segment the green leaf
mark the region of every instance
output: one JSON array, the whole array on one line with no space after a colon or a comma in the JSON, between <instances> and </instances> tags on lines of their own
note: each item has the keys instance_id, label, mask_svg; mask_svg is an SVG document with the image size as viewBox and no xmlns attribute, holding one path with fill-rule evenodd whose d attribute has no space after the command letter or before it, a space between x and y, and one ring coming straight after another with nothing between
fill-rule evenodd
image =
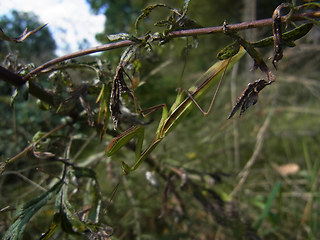
<instances>
[{"instance_id":1,"label":"green leaf","mask_svg":"<svg viewBox=\"0 0 320 240\"><path fill-rule=\"evenodd\" d=\"M39 109L45 111L49 110L51 109L51 105L46 102L39 99L37 99L36 103Z\"/></svg>"},{"instance_id":2,"label":"green leaf","mask_svg":"<svg viewBox=\"0 0 320 240\"><path fill-rule=\"evenodd\" d=\"M162 7L169 8L167 9L173 10L173 9L165 4L156 4L148 6L142 10L142 14L138 16L138 17L135 24L135 29L137 30L138 28L138 24L139 26L140 21L148 17L153 10L157 8Z\"/></svg>"},{"instance_id":3,"label":"green leaf","mask_svg":"<svg viewBox=\"0 0 320 240\"><path fill-rule=\"evenodd\" d=\"M54 218L54 219L51 225L50 226L49 230L45 233L41 235L40 240L45 240L50 239L50 238L57 228L59 224L60 220L60 216L59 218L57 213L56 215L55 213Z\"/></svg>"},{"instance_id":4,"label":"green leaf","mask_svg":"<svg viewBox=\"0 0 320 240\"><path fill-rule=\"evenodd\" d=\"M13 105L17 99L21 101L26 101L28 99L29 89L29 82L27 82L21 86L14 89L10 99L10 106L14 106Z\"/></svg>"},{"instance_id":5,"label":"green leaf","mask_svg":"<svg viewBox=\"0 0 320 240\"><path fill-rule=\"evenodd\" d=\"M88 215L88 219L92 222L96 223L98 222L101 205L101 199L100 188L98 182L96 178L96 172L93 170L89 168L81 167L73 167L74 173L74 175L78 178L85 177L93 179L93 181L91 185L91 207L90 211Z\"/></svg>"},{"instance_id":6,"label":"green leaf","mask_svg":"<svg viewBox=\"0 0 320 240\"><path fill-rule=\"evenodd\" d=\"M313 23L307 23L293 29L282 34L282 39L284 43L284 45L288 46L292 46L292 42L301 38L307 34L312 28L313 27ZM262 47L271 46L273 45L273 36L269 36L271 37L268 37L259 41L251 43L253 47L258 47L258 48Z\"/></svg>"},{"instance_id":7,"label":"green leaf","mask_svg":"<svg viewBox=\"0 0 320 240\"><path fill-rule=\"evenodd\" d=\"M274 200L277 195L279 191L281 186L281 182L279 181L277 181L274 186L269 196L263 211L260 217L255 226L255 229L258 230L261 226L266 217L269 215L271 207L274 201Z\"/></svg>"},{"instance_id":8,"label":"green leaf","mask_svg":"<svg viewBox=\"0 0 320 240\"><path fill-rule=\"evenodd\" d=\"M15 88L12 93L10 100L10 106L13 106L14 102L15 102L16 98L18 95L18 90L19 89Z\"/></svg>"},{"instance_id":9,"label":"green leaf","mask_svg":"<svg viewBox=\"0 0 320 240\"><path fill-rule=\"evenodd\" d=\"M40 240L46 240L50 238L55 231L57 227L58 226L56 222L53 222L50 227L49 230L40 237Z\"/></svg>"},{"instance_id":10,"label":"green leaf","mask_svg":"<svg viewBox=\"0 0 320 240\"><path fill-rule=\"evenodd\" d=\"M101 198L100 189L98 183L95 181L92 191L92 206L89 213L88 218L91 222L98 223L99 221L99 215L101 207Z\"/></svg>"},{"instance_id":11,"label":"green leaf","mask_svg":"<svg viewBox=\"0 0 320 240\"><path fill-rule=\"evenodd\" d=\"M99 111L97 121L98 125L99 124L103 122L103 124L102 128L100 132L100 140L102 140L102 138L107 128L107 124L110 116L110 108L109 110L110 100L111 88L109 85L105 84L103 84L101 90L97 99L96 102L97 104L99 101Z\"/></svg>"},{"instance_id":12,"label":"green leaf","mask_svg":"<svg viewBox=\"0 0 320 240\"><path fill-rule=\"evenodd\" d=\"M44 193L26 203L16 211L15 218L14 222L11 225L5 234L3 238L3 240L18 240L22 239L23 233L24 230L27 224L30 220L52 197L58 193L61 188L63 184L63 180L58 182L54 186Z\"/></svg>"},{"instance_id":13,"label":"green leaf","mask_svg":"<svg viewBox=\"0 0 320 240\"><path fill-rule=\"evenodd\" d=\"M120 33L118 34L113 34L107 35L108 40L111 41L130 40L136 42L141 42L141 40L140 40L134 36L127 33Z\"/></svg>"},{"instance_id":14,"label":"green leaf","mask_svg":"<svg viewBox=\"0 0 320 240\"><path fill-rule=\"evenodd\" d=\"M238 53L240 48L240 44L238 42L234 42L228 45L218 52L217 57L220 60L225 60L231 57L232 57Z\"/></svg>"},{"instance_id":15,"label":"green leaf","mask_svg":"<svg viewBox=\"0 0 320 240\"><path fill-rule=\"evenodd\" d=\"M41 240L49 239L55 231L59 225L64 232L71 234L81 234L87 231L89 223L85 222L80 220L80 218L68 200L67 187L69 186L65 185L64 188L61 188L55 202L55 212L53 220L50 227L46 233L41 236ZM98 185L96 180L96 176L95 172L91 169L83 167L73 167L72 171L69 177L73 177L74 176L78 178L84 177L93 178L93 187L92 194L93 192L92 201L92 206L90 210L91 218L89 216L89 220L93 220L90 223L95 222L98 218L101 202L100 197L100 189Z\"/></svg>"},{"instance_id":16,"label":"green leaf","mask_svg":"<svg viewBox=\"0 0 320 240\"><path fill-rule=\"evenodd\" d=\"M86 224L87 223L82 222L79 218L75 212L75 211L71 205L67 200L65 200L64 205L62 217L63 217L62 220L61 225L62 223L62 228L67 232L75 234L77 234L85 232L88 228Z\"/></svg>"}]
</instances>

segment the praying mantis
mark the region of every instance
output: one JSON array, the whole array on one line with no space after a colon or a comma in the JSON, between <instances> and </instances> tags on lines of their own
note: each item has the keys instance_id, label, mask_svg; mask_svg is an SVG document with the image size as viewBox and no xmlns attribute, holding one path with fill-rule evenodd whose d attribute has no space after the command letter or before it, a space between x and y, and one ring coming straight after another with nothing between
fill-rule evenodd
<instances>
[{"instance_id":1,"label":"praying mantis","mask_svg":"<svg viewBox=\"0 0 320 240\"><path fill-rule=\"evenodd\" d=\"M209 91L220 78L219 86L226 71L239 61L246 51L241 47L238 53L232 57L218 62L209 68L198 80L201 84L197 87L193 86L186 91L181 91L178 93L175 101L169 111L166 106L163 105L162 116L157 129L155 138L149 146L143 151L142 150L144 135L144 127L141 125L136 125L128 129L112 140L107 146L106 151L107 156L111 156L115 153L132 139L136 137L137 139L136 144L135 161L132 166L127 165L123 160L122 163L122 172L125 176L137 169L140 165L158 145L180 122L194 107L197 101L201 100ZM214 97L210 105L208 112L203 112L204 116L208 113L214 101L215 97ZM218 85L216 94L219 88Z\"/></svg>"},{"instance_id":2,"label":"praying mantis","mask_svg":"<svg viewBox=\"0 0 320 240\"><path fill-rule=\"evenodd\" d=\"M137 138L136 144L135 161L132 167L128 165L122 160L122 173L126 175L136 170L140 165L158 145L180 122L196 105L205 116L209 113L221 84L222 79L226 71L239 61L246 51L253 58L255 62L260 68L262 72L266 73L268 81L261 79L249 84L243 95L235 106L230 115L229 118L239 109L242 103L241 114L247 108L251 105L255 104L257 100L257 94L266 86L274 81L273 75L266 65L258 52L253 48L258 47L263 47L273 45L273 37L269 37L254 43L247 42L234 33L230 32L228 33L240 44L238 53L229 53L229 50L234 51L234 46L227 46L225 51L221 51L222 55L218 55L219 59L223 59L212 66L196 81L201 83L198 87L194 86L185 91L179 91L175 101L169 111L166 106L163 106L162 116L157 129L155 138L149 146L142 152L144 136L144 127L141 125L136 125L128 129L112 140L108 145L106 149L106 155L111 156L114 154L132 139ZM284 43L289 46L294 45L293 41L297 40L309 32L313 25L312 23L307 23L285 33L281 34ZM207 112L203 111L197 102L203 98L220 78L217 89Z\"/></svg>"}]
</instances>

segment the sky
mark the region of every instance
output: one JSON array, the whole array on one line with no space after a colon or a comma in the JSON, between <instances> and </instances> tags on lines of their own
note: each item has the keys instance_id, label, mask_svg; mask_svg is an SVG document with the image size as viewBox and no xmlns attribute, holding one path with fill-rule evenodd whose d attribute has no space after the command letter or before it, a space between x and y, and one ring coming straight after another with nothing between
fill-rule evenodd
<instances>
[{"instance_id":1,"label":"sky","mask_svg":"<svg viewBox=\"0 0 320 240\"><path fill-rule=\"evenodd\" d=\"M30 12L31 11L37 15L42 23L47 23L50 30L58 46L56 53L59 56L79 50L79 46L86 38L88 47L99 45L95 38L95 34L103 31L104 27L105 17L103 14L96 15L90 12L90 8L86 1L87 0L0 0L0 15L5 15L13 9L20 11Z\"/></svg>"}]
</instances>

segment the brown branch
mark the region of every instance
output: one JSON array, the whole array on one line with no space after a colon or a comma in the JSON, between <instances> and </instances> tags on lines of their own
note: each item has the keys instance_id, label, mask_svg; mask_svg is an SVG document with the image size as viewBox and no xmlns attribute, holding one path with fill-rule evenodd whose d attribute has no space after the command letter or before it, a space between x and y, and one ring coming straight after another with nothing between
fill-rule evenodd
<instances>
[{"instance_id":1,"label":"brown branch","mask_svg":"<svg viewBox=\"0 0 320 240\"><path fill-rule=\"evenodd\" d=\"M55 106L54 99L54 95L51 93L47 91L40 86L32 82L29 82L29 93L35 97L48 104L52 106Z\"/></svg>"},{"instance_id":2,"label":"brown branch","mask_svg":"<svg viewBox=\"0 0 320 240\"><path fill-rule=\"evenodd\" d=\"M95 47L90 48L69 54L56 58L45 63L36 68L30 72L23 78L25 81L31 78L39 73L43 70L51 66L63 61L86 55L94 53L99 52L107 51L132 45L136 43L136 42L129 40L122 40L124 41L115 42ZM218 27L213 27L193 29L183 30L170 32L167 37L169 38L173 38L191 36L204 35L222 32L223 30L223 26L216 26ZM236 24L232 24L228 25L229 29L237 30L242 30L267 26L272 24L272 18L246 22ZM299 21L304 20L307 18L320 18L320 11L313 12L305 13L295 15L291 17L291 21ZM162 40L159 36L158 38L153 39L156 41ZM286 21L286 17L282 17L282 21ZM144 36L137 39L144 40Z\"/></svg>"},{"instance_id":3,"label":"brown branch","mask_svg":"<svg viewBox=\"0 0 320 240\"><path fill-rule=\"evenodd\" d=\"M17 74L16 74L1 66L0 67L0 79L16 87L19 87L25 84L27 82L22 77ZM54 104L54 99L53 95L45 90L41 87L32 82L29 82L29 93L39 99L53 106Z\"/></svg>"},{"instance_id":4,"label":"brown branch","mask_svg":"<svg viewBox=\"0 0 320 240\"><path fill-rule=\"evenodd\" d=\"M1 79L8 83L17 87L22 86L25 82L20 76L12 72L1 66L0 67L0 79Z\"/></svg>"},{"instance_id":5,"label":"brown branch","mask_svg":"<svg viewBox=\"0 0 320 240\"><path fill-rule=\"evenodd\" d=\"M0 78L8 83L17 87L22 86L27 81L49 67L61 62L78 57L94 53L112 50L129 46L137 43L130 40L122 40L124 41L115 42L95 47L90 48L69 54L51 60L39 66L31 71L26 75L23 78L16 74L0 66ZM223 26L216 26L218 27L213 27L193 29L183 30L170 32L167 36L169 38L174 38L190 36L204 35L218 33L223 31ZM236 31L267 26L272 24L272 18L267 18L269 19L265 19L240 23L236 24L232 24L228 25L228 29L238 30ZM51 105L54 105L53 95L43 89L39 86L29 81L29 90L30 94L47 103ZM320 11L313 12L305 13L295 15L291 17L291 21L297 21L304 20L307 18L320 18ZM161 40L161 37L156 37L153 41L157 41ZM286 21L286 17L282 17L282 21ZM144 37L141 37L139 39L143 41Z\"/></svg>"}]
</instances>

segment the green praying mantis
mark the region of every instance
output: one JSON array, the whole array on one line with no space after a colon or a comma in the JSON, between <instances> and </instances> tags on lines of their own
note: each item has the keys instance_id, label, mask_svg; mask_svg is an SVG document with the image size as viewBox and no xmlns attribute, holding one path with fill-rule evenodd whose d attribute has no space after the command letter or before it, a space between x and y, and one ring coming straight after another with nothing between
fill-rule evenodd
<instances>
[{"instance_id":1,"label":"green praying mantis","mask_svg":"<svg viewBox=\"0 0 320 240\"><path fill-rule=\"evenodd\" d=\"M180 91L177 96L175 101L169 111L166 106L163 105L162 116L157 129L155 138L151 144L142 152L142 148L144 137L144 127L141 125L136 125L128 129L112 140L106 148L106 152L107 156L111 156L115 153L132 139L136 137L136 149L135 156L136 158L134 163L131 167L122 161L122 173L126 175L137 169L140 165L156 147L179 123L193 108L196 102L202 99L217 82L220 78L220 85L225 72L229 69L244 55L245 51L242 47L235 56L218 62L209 68L198 80L202 83L197 87L193 86L186 91ZM212 106L214 99L214 97L210 105ZM219 87L218 85L217 92ZM203 112L204 114L208 113Z\"/></svg>"},{"instance_id":2,"label":"green praying mantis","mask_svg":"<svg viewBox=\"0 0 320 240\"><path fill-rule=\"evenodd\" d=\"M143 151L142 150L144 137L144 127L141 125L136 125L128 129L112 140L108 145L106 149L107 156L111 156L128 143L131 139L136 138L135 162L131 167L122 160L122 173L126 175L136 170L140 165L158 145L180 122L195 106L199 108L205 116L209 113L221 84L222 79L226 71L232 67L235 63L239 61L246 51L256 62L261 61L260 65L265 66L265 64L254 48L273 45L273 36L254 43L247 42L235 34L233 38L237 39L241 46L234 52L230 54L228 52L228 47L223 51L226 55L219 59L223 59L212 66L196 81L201 83L198 87L194 86L185 91L181 91L178 93L175 101L169 111L166 106L163 106L162 116L157 129L155 138L149 146ZM312 28L313 24L312 23L308 23L282 34L284 42L289 44L289 46L293 44L293 41L298 39L305 35ZM208 111L204 112L197 103L197 101L201 100L213 87L217 82L220 78L217 89L211 102ZM272 82L263 81L259 80L248 86L253 92L251 93L257 94L266 85L270 84ZM234 46L230 46L231 52L234 51ZM262 71L268 73L264 68L260 67ZM229 117L229 118L234 114L234 110ZM255 102L250 104L254 105L257 99L255 98ZM234 109L237 110L237 104Z\"/></svg>"}]
</instances>

